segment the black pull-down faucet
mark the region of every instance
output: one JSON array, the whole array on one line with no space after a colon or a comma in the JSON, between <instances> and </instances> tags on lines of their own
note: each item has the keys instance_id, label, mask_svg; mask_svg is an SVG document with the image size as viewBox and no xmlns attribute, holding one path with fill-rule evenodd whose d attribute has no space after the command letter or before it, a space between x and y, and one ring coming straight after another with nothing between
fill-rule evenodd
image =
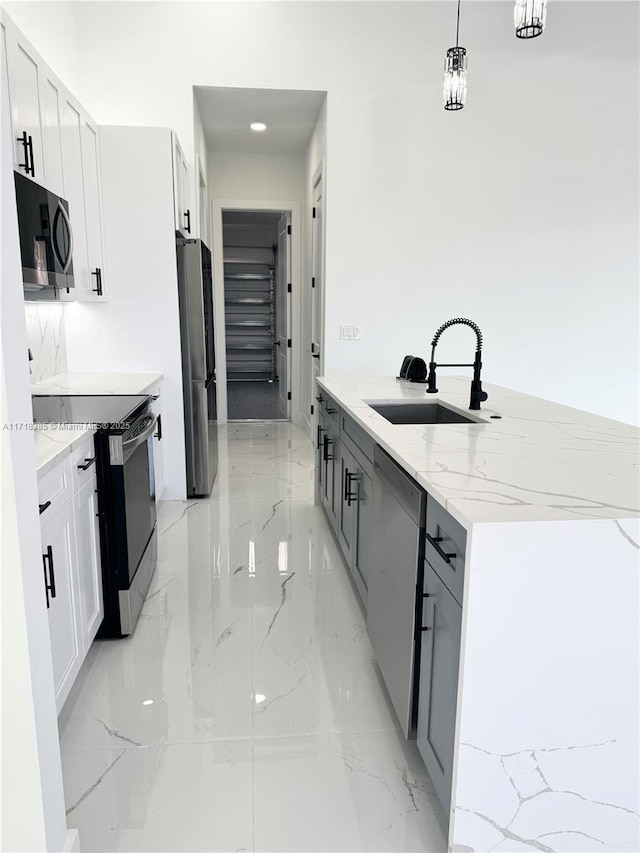
<instances>
[{"instance_id":1,"label":"black pull-down faucet","mask_svg":"<svg viewBox=\"0 0 640 853\"><path fill-rule=\"evenodd\" d=\"M432 347L426 393L437 393L436 380L436 367L473 367L474 371L471 386L469 410L480 410L480 403L488 400L488 394L482 390L480 375L482 364L482 332L476 323L466 318L455 318L444 323L436 332L431 343ZM442 334L447 329L458 324L470 326L476 335L476 348L474 362L470 364L435 364L435 349Z\"/></svg>"}]
</instances>

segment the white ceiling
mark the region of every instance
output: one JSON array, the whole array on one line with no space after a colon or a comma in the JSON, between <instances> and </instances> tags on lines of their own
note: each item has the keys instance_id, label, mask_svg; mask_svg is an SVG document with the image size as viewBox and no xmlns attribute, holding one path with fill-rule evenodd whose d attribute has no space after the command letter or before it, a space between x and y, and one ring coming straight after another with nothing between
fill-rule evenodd
<instances>
[{"instance_id":1,"label":"white ceiling","mask_svg":"<svg viewBox=\"0 0 640 853\"><path fill-rule=\"evenodd\" d=\"M304 154L326 94L320 91L228 88L196 86L194 90L209 148L214 151L262 154ZM250 122L264 122L268 129L262 133L249 130Z\"/></svg>"}]
</instances>

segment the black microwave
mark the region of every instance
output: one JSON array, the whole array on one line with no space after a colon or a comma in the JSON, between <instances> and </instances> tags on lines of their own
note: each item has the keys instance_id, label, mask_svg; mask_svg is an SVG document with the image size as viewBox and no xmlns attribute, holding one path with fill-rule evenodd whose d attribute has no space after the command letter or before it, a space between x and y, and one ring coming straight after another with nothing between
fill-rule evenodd
<instances>
[{"instance_id":1,"label":"black microwave","mask_svg":"<svg viewBox=\"0 0 640 853\"><path fill-rule=\"evenodd\" d=\"M73 237L69 214L68 202L18 172L14 172L22 266L24 294L26 300L54 300L59 298L60 290L74 288L73 263Z\"/></svg>"}]
</instances>

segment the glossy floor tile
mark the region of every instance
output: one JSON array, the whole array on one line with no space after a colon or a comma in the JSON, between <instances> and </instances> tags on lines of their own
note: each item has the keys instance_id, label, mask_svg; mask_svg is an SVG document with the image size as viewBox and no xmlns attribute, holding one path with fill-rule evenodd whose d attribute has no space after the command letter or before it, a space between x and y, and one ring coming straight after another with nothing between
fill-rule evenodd
<instances>
[{"instance_id":1,"label":"glossy floor tile","mask_svg":"<svg viewBox=\"0 0 640 853\"><path fill-rule=\"evenodd\" d=\"M69 826L79 827L82 851L351 851L445 851L433 790L414 746L403 739L381 687L363 615L327 522L313 500L313 448L304 434L289 423L231 425L221 429L219 473L211 496L206 500L162 503L159 508L159 563L135 632L129 639L95 643L60 717L60 729Z\"/></svg>"}]
</instances>

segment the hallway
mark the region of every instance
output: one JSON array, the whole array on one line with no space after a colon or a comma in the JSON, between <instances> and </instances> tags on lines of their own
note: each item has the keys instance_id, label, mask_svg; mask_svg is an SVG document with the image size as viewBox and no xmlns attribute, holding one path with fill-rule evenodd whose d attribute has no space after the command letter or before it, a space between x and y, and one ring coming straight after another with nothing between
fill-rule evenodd
<instances>
[{"instance_id":1,"label":"hallway","mask_svg":"<svg viewBox=\"0 0 640 853\"><path fill-rule=\"evenodd\" d=\"M82 851L259 851L337 853L426 851L439 853L447 848L435 812L435 795L414 745L406 743L398 731L378 680L364 620L329 527L313 501L313 448L305 435L290 423L234 424L221 428L219 473L210 499L160 504L159 564L136 630L131 639L95 643L60 718L68 824L79 828Z\"/></svg>"}]
</instances>

